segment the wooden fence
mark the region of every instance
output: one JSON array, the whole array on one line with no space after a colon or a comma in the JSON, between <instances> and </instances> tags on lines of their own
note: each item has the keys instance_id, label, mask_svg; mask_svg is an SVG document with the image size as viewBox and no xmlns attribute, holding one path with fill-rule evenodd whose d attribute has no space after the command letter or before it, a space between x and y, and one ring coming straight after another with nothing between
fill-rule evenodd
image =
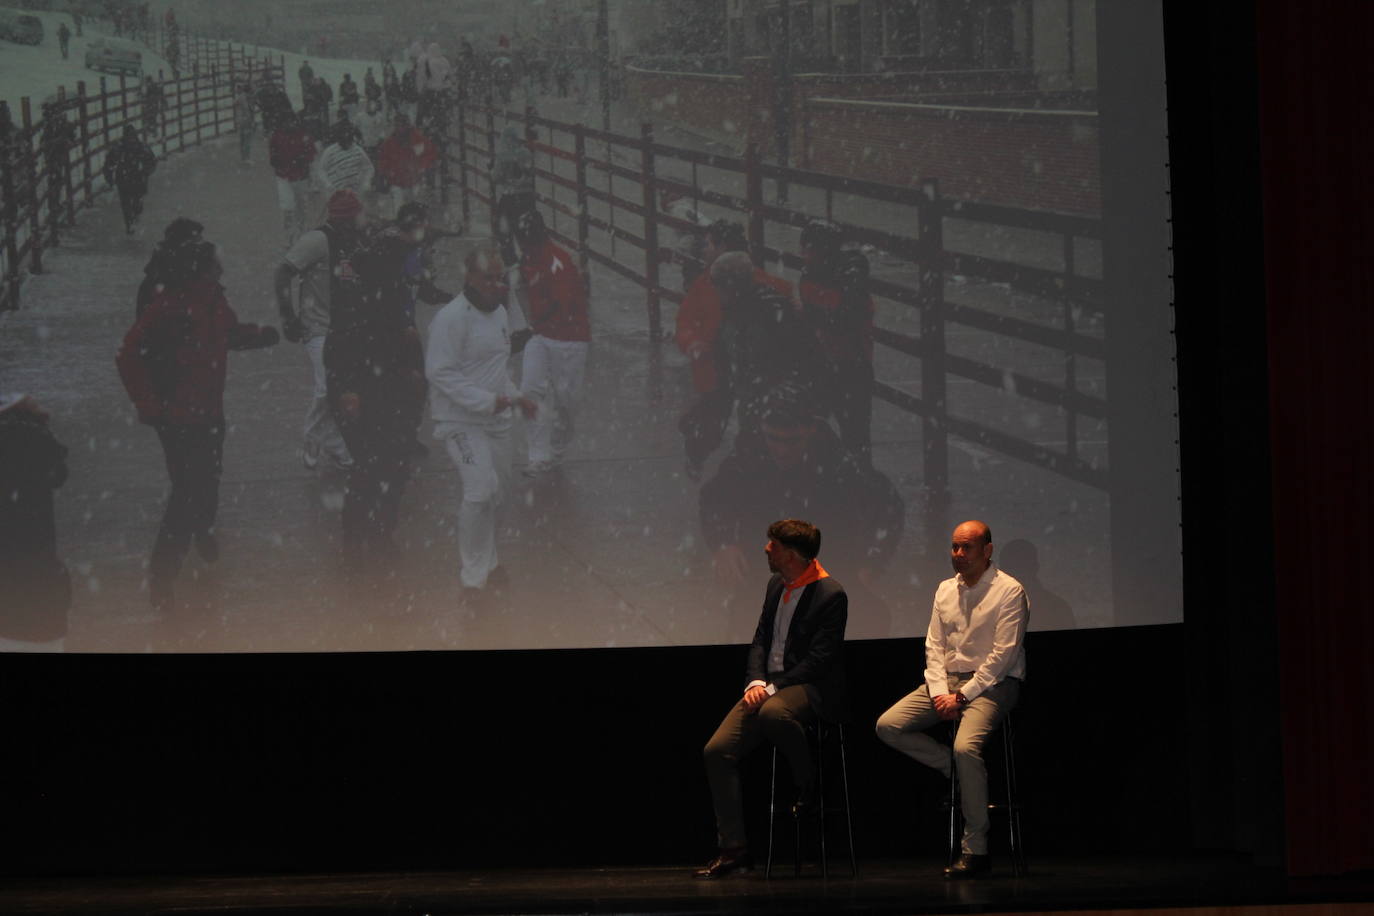
<instances>
[{"instance_id":1,"label":"wooden fence","mask_svg":"<svg viewBox=\"0 0 1374 916\"><path fill-rule=\"evenodd\" d=\"M24 274L44 272L44 252L60 244L62 231L75 224L79 210L91 207L110 189L101 174L106 152L130 124L138 129L160 160L234 130L233 87L242 79L284 78L284 59L252 56L242 47L192 36L181 36L183 68L169 77L160 71L154 76L163 93L163 111L147 104L143 85L126 77L100 77L94 90L83 80L71 96L62 87L48 100L19 99L17 120L6 102L0 102L0 244L0 311L19 307ZM71 145L44 142L58 133L49 119L63 118L71 127Z\"/></svg>"},{"instance_id":2,"label":"wooden fence","mask_svg":"<svg viewBox=\"0 0 1374 916\"><path fill-rule=\"evenodd\" d=\"M1107 423L1107 399L1078 381L1081 360L1105 361L1103 281L1081 265L1080 250L1101 240L1100 219L942 199L935 179L916 187L902 187L767 164L752 146L739 158L658 144L648 123L633 137L484 105L460 104L452 117L445 145L445 193L458 193L465 223L476 206L494 207L490 168L496 149L499 122L521 124L536 159L538 200L554 235L575 251L584 270L599 265L643 287L649 339L662 340L662 302L681 302L682 292L664 283L665 235L695 228L661 207L664 192L702 204L744 222L755 261L797 267L799 227L820 216L839 223L851 240L881 254L885 267L874 272L870 290L885 307L875 328L876 344L915 362L909 384L878 380L875 396L921 418L924 479L933 508L939 509L948 495L950 434L1097 489L1109 487L1105 452L1084 455L1080 419ZM1008 392L1063 416L1062 449L948 409L948 387L953 378ZM946 331L953 327L980 331L994 340L1051 353L1049 364L1063 364L1056 378L1014 370L951 349ZM1007 294L1032 298L1040 305L1035 318L947 296L946 286L973 278ZM955 249L946 242L951 228L964 238L1026 232L1042 249L1035 258L1018 257L993 244Z\"/></svg>"}]
</instances>

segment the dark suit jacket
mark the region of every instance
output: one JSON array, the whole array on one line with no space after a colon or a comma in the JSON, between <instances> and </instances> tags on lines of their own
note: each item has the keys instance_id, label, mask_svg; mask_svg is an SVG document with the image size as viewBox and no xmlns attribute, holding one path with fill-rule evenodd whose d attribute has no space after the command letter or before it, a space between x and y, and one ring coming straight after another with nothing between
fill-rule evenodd
<instances>
[{"instance_id":1,"label":"dark suit jacket","mask_svg":"<svg viewBox=\"0 0 1374 916\"><path fill-rule=\"evenodd\" d=\"M771 680L777 688L804 684L812 707L820 717L832 721L844 719L847 699L843 655L843 644L848 611L848 599L842 585L831 576L805 586L791 620L785 646L783 671ZM767 662L772 646L776 611L784 586L781 576L775 574L768 583L761 616L749 652L745 681L768 680Z\"/></svg>"}]
</instances>

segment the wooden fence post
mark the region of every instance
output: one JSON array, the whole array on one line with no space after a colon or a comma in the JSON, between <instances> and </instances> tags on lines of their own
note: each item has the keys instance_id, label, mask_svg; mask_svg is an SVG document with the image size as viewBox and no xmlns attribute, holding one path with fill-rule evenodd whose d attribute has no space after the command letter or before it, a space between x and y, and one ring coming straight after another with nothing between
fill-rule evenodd
<instances>
[{"instance_id":1,"label":"wooden fence post","mask_svg":"<svg viewBox=\"0 0 1374 916\"><path fill-rule=\"evenodd\" d=\"M746 146L744 159L748 224L747 228L750 256L757 266L763 266L765 251L763 207L763 182L761 173L759 148L757 142L750 142Z\"/></svg>"},{"instance_id":2,"label":"wooden fence post","mask_svg":"<svg viewBox=\"0 0 1374 916\"><path fill-rule=\"evenodd\" d=\"M574 127L574 144L576 179L577 232L580 267L586 284L590 287L589 261L589 222L585 126L579 122Z\"/></svg>"},{"instance_id":3,"label":"wooden fence post","mask_svg":"<svg viewBox=\"0 0 1374 916\"><path fill-rule=\"evenodd\" d=\"M24 96L21 100L23 151L25 159L24 165L29 216L30 273L39 274L43 273L42 256L43 242L39 211L37 154L34 149L34 127L30 99Z\"/></svg>"},{"instance_id":4,"label":"wooden fence post","mask_svg":"<svg viewBox=\"0 0 1374 916\"><path fill-rule=\"evenodd\" d=\"M77 88L78 111L79 117L82 172L81 182L84 205L88 207L93 204L92 178L88 102L87 90L85 81L78 81Z\"/></svg>"},{"instance_id":5,"label":"wooden fence post","mask_svg":"<svg viewBox=\"0 0 1374 916\"><path fill-rule=\"evenodd\" d=\"M493 101L489 96L486 112L486 122L487 144L490 164L495 162L496 146L495 119ZM497 201L494 177L495 173L495 168L490 168L488 172L490 228L493 237L498 224Z\"/></svg>"},{"instance_id":6,"label":"wooden fence post","mask_svg":"<svg viewBox=\"0 0 1374 916\"><path fill-rule=\"evenodd\" d=\"M917 212L921 257L919 272L919 287L921 346L921 399L925 406L922 422L923 460L923 480L928 497L927 520L933 532L943 532L948 527L945 515L949 505L948 477L947 402L945 352L943 208L937 179L923 179L921 185L923 199Z\"/></svg>"},{"instance_id":7,"label":"wooden fence post","mask_svg":"<svg viewBox=\"0 0 1374 916\"><path fill-rule=\"evenodd\" d=\"M641 124L641 174L642 204L644 212L645 272L649 330L650 340L657 344L662 336L659 273L660 251L658 241L658 231L653 127L646 122Z\"/></svg>"},{"instance_id":8,"label":"wooden fence post","mask_svg":"<svg viewBox=\"0 0 1374 916\"><path fill-rule=\"evenodd\" d=\"M110 120L109 109L109 94L107 88L106 78L102 76L99 81L100 94L101 140L101 152L107 152L109 145Z\"/></svg>"},{"instance_id":9,"label":"wooden fence post","mask_svg":"<svg viewBox=\"0 0 1374 916\"><path fill-rule=\"evenodd\" d=\"M469 188L468 187L467 142L466 123L467 107L461 100L457 107L458 121L458 146L459 182L462 220L465 232L471 221Z\"/></svg>"},{"instance_id":10,"label":"wooden fence post","mask_svg":"<svg viewBox=\"0 0 1374 916\"><path fill-rule=\"evenodd\" d=\"M20 132L13 125L7 102L0 101L4 109L0 116L10 130L0 143L0 195L4 196L0 204L0 216L3 220L5 255L5 297L4 308L17 310L19 303L19 262L17 240L17 211L15 170Z\"/></svg>"}]
</instances>

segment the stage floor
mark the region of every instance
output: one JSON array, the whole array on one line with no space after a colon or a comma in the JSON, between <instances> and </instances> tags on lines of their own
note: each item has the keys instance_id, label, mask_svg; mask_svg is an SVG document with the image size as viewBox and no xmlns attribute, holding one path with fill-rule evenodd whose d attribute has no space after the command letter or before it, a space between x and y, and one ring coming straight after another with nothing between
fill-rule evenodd
<instances>
[{"instance_id":1,"label":"stage floor","mask_svg":"<svg viewBox=\"0 0 1374 916\"><path fill-rule=\"evenodd\" d=\"M787 866L765 881L762 872L715 881L693 880L688 867L513 869L239 876L162 876L10 878L0 884L0 912L8 914L235 914L414 913L418 914L575 913L995 913L1253 906L1288 916L1374 912L1374 876L1316 880L1287 880L1280 872L1222 859L1063 859L1034 861L1026 878L1013 878L1008 867L976 882L945 882L936 861L862 862L857 880L839 865L827 881L810 868L798 880Z\"/></svg>"}]
</instances>

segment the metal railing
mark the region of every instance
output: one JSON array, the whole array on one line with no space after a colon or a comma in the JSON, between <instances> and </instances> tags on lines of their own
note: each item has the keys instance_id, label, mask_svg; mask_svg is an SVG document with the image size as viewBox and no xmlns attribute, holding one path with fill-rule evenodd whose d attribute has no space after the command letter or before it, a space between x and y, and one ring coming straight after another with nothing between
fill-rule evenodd
<instances>
[{"instance_id":1,"label":"metal railing","mask_svg":"<svg viewBox=\"0 0 1374 916\"><path fill-rule=\"evenodd\" d=\"M284 60L250 56L244 49L193 37L182 39L189 48L181 74L166 78L160 70L156 79L163 93L164 106L162 112L146 112L142 85L122 75L114 79L101 77L94 92L81 80L72 96L62 87L42 105L42 117L35 117L35 105L29 97L20 98L18 122L9 117L9 134L0 138L0 311L18 308L25 273L43 273L45 251L59 245L63 229L75 225L78 211L92 207L109 188L101 173L105 155L127 125L157 124L156 136L143 137L160 160L234 130L233 87L242 79L284 78ZM71 126L71 143L62 160L43 147L48 117L63 117Z\"/></svg>"},{"instance_id":2,"label":"metal railing","mask_svg":"<svg viewBox=\"0 0 1374 916\"><path fill-rule=\"evenodd\" d=\"M1100 242L1102 222L1097 218L942 199L935 178L911 188L765 164L752 144L741 158L658 144L648 123L637 138L486 105L458 104L445 145L445 201L453 185L468 223L475 205L495 206L490 167L496 153L497 120L521 124L535 158L538 197L555 237L572 247L584 268L599 265L643 287L648 334L655 347L662 338L662 301L681 302L682 292L665 286L659 273L667 252L659 244L660 231L697 228L660 208L660 193L668 192L737 216L745 225L756 262L800 267L794 232L819 215L839 223L851 241L875 249L900 266L875 272L869 288L876 299L918 314L917 333L876 322L875 344L919 363L919 390L879 378L874 396L922 419L923 480L935 507L948 496L950 435L1097 489L1109 488L1105 456L1083 455L1080 419L1107 422L1107 399L1080 388L1080 360L1106 361L1105 339L1084 325L1097 326L1104 310L1103 280L1077 268L1079 241ZM1061 413L1064 419L1064 444L1059 449L949 409L948 386L952 378L1007 392ZM952 351L946 341L951 326L1049 350L1062 360L1062 378L1049 380ZM1032 263L997 250L952 250L945 241L952 221L963 231L1028 232L1057 241L1057 266ZM948 297L945 289L954 278L974 278L1008 294L1034 298L1058 319L1040 320ZM767 184L787 186L789 204L768 204ZM868 210L881 211L883 219L864 217Z\"/></svg>"}]
</instances>

